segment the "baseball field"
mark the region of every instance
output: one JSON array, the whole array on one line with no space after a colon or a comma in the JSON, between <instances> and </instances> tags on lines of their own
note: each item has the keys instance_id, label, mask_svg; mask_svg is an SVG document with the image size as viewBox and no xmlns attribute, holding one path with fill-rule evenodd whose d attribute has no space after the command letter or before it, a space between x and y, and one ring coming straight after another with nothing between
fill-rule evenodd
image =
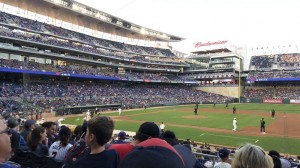
<instances>
[{"instance_id":1,"label":"baseball field","mask_svg":"<svg viewBox=\"0 0 300 168\"><path fill-rule=\"evenodd\" d=\"M184 139L190 138L191 140L235 147L245 143L252 143L260 146L267 150L275 149L282 153L286 153L300 155L300 105L294 104L229 104L229 109L225 109L225 105L221 104L214 107L211 105L199 105L198 115L194 115L193 109L194 105L163 107L154 108L123 111L120 117L117 112L107 113L103 113L100 115L106 115L114 118L116 129L121 130L136 131L141 123L145 121L149 121L157 123L158 125L162 122L164 122L166 126L165 130L173 130L176 134L177 138ZM68 117L63 123L65 124L78 125L82 123L84 116ZM266 134L260 134L260 119L264 116L266 123ZM238 127L237 131L232 131L233 126L232 122L235 117L238 123ZM270 112L274 108L276 112L275 118L273 119ZM238 109L236 114L231 113L234 105Z\"/></svg>"}]
</instances>

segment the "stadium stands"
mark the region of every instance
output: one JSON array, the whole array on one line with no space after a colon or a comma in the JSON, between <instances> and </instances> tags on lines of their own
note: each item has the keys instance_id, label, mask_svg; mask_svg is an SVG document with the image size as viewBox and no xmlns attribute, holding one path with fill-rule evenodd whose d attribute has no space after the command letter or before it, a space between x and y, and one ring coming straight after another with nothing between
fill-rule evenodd
<instances>
[{"instance_id":1,"label":"stadium stands","mask_svg":"<svg viewBox=\"0 0 300 168\"><path fill-rule=\"evenodd\" d=\"M275 61L275 56L273 55L267 55L263 56L252 56L251 59L250 66L254 66L256 70L257 69L270 69L272 65Z\"/></svg>"}]
</instances>

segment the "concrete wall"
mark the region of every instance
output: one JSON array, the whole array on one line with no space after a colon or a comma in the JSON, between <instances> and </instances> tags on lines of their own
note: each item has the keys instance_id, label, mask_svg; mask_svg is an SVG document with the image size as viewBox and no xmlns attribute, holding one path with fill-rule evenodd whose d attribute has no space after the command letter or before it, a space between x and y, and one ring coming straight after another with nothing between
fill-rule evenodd
<instances>
[{"instance_id":1,"label":"concrete wall","mask_svg":"<svg viewBox=\"0 0 300 168\"><path fill-rule=\"evenodd\" d=\"M211 93L220 94L220 95L232 97L236 98L240 97L238 95L238 87L197 87L194 89L199 90Z\"/></svg>"}]
</instances>

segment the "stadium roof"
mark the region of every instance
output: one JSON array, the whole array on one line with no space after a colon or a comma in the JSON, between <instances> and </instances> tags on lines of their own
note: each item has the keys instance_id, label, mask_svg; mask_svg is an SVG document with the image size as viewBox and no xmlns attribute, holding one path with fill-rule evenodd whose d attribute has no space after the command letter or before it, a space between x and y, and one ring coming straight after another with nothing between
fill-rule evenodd
<instances>
[{"instance_id":1,"label":"stadium roof","mask_svg":"<svg viewBox=\"0 0 300 168\"><path fill-rule=\"evenodd\" d=\"M73 24L77 24L81 26L89 28L98 30L102 32L125 37L149 41L174 42L178 42L184 40L184 38L177 36L161 32L138 25L122 19L78 2L71 0L21 0L23 1L15 0L0 0L0 2L26 10L36 13L68 22Z\"/></svg>"}]
</instances>

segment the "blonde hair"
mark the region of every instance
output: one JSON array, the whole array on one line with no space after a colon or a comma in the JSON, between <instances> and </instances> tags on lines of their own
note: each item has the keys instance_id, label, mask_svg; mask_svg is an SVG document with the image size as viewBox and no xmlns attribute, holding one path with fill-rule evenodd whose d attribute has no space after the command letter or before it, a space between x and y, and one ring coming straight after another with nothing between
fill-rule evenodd
<instances>
[{"instance_id":1,"label":"blonde hair","mask_svg":"<svg viewBox=\"0 0 300 168\"><path fill-rule=\"evenodd\" d=\"M273 168L273 161L271 157L267 154L264 151L261 147L254 145L250 144L246 144L246 145L241 146L235 154L232 163L232 168Z\"/></svg>"}]
</instances>

